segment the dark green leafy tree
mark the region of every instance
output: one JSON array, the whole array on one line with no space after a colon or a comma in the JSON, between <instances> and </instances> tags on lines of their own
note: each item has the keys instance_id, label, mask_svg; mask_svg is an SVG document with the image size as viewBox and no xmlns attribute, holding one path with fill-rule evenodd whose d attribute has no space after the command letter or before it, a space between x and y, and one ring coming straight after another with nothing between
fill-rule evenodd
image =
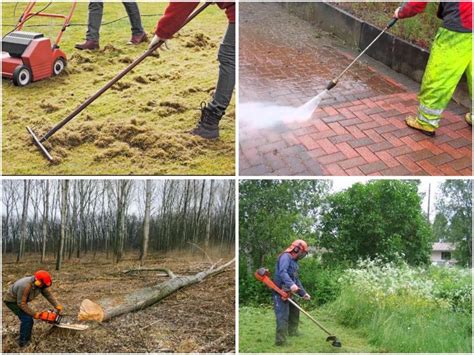
<instances>
[{"instance_id":1,"label":"dark green leafy tree","mask_svg":"<svg viewBox=\"0 0 474 355\"><path fill-rule=\"evenodd\" d=\"M438 212L435 217L432 227L433 233L433 242L442 242L447 240L448 236L448 220L444 214L440 212Z\"/></svg>"},{"instance_id":2,"label":"dark green leafy tree","mask_svg":"<svg viewBox=\"0 0 474 355\"><path fill-rule=\"evenodd\" d=\"M267 255L274 255L279 252L296 238L306 238L310 242L314 242L319 204L329 191L332 183L328 180L245 180L240 183L239 214L239 237L242 262L247 265L247 272L253 272L254 268L265 265Z\"/></svg>"},{"instance_id":3,"label":"dark green leafy tree","mask_svg":"<svg viewBox=\"0 0 474 355\"><path fill-rule=\"evenodd\" d=\"M359 258L363 258L379 256L389 261L397 260L401 256L409 263L415 265L425 264L429 262L430 250L431 230L427 220L423 214L421 206L422 199L418 192L418 181L382 180L376 180L365 184L357 183L346 190L332 195L327 199L327 206L323 212L320 245L328 251L323 255L325 260L332 263L353 263Z\"/></svg>"},{"instance_id":4,"label":"dark green leafy tree","mask_svg":"<svg viewBox=\"0 0 474 355\"><path fill-rule=\"evenodd\" d=\"M446 240L456 244L456 249L453 255L461 265L472 267L472 180L447 180L440 186L440 196L437 203L437 208L445 217L447 221L446 236Z\"/></svg>"}]
</instances>

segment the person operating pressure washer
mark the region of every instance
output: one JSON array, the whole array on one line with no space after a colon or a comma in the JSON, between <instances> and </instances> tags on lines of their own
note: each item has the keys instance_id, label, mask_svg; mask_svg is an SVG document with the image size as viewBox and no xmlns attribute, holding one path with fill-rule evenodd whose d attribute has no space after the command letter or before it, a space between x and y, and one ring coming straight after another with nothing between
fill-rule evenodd
<instances>
[{"instance_id":1,"label":"person operating pressure washer","mask_svg":"<svg viewBox=\"0 0 474 355\"><path fill-rule=\"evenodd\" d=\"M305 300L311 300L310 296L305 290L298 276L298 272L299 268L298 261L305 257L308 252L308 246L306 242L302 240L295 240L278 258L273 281L277 286L285 291L297 294ZM299 314L299 310L292 304L288 301L283 300L279 294L273 291L272 295L274 303L274 309L276 317L276 338L275 345L281 346L286 344L287 336L298 336Z\"/></svg>"},{"instance_id":2,"label":"person operating pressure washer","mask_svg":"<svg viewBox=\"0 0 474 355\"><path fill-rule=\"evenodd\" d=\"M434 136L440 122L442 113L450 101L458 83L465 72L468 84L469 97L472 97L472 2L439 2L438 17L443 20L443 25L439 28L432 46L428 63L422 81L419 98L418 116L408 116L405 123L410 127L420 131L429 136ZM395 10L394 17L400 19L411 17L420 13L426 8L427 2L423 1L408 1ZM472 126L472 112L468 112L465 117L467 123Z\"/></svg>"},{"instance_id":3,"label":"person operating pressure washer","mask_svg":"<svg viewBox=\"0 0 474 355\"><path fill-rule=\"evenodd\" d=\"M5 305L20 319L20 324L19 347L27 346L31 340L34 319L47 320L42 316L48 312L36 312L29 307L28 303L32 301L41 293L55 309L59 315L64 309L56 300L49 290L49 288L52 284L52 279L50 274L46 271L42 270L37 270L34 275L22 278L14 282L5 295L3 300Z\"/></svg>"},{"instance_id":4,"label":"person operating pressure washer","mask_svg":"<svg viewBox=\"0 0 474 355\"><path fill-rule=\"evenodd\" d=\"M218 53L219 69L219 76L215 91L211 101L207 104L205 103L201 104L201 116L197 126L189 133L209 139L214 139L219 137L219 123L224 114L231 100L235 84L235 3L231 2L216 2L220 9L224 10L227 16L229 23L227 30L220 45ZM165 41L171 38L181 27L188 17L199 4L199 2L170 2L163 15L157 23L156 29L154 37L149 46L150 48L161 40Z\"/></svg>"},{"instance_id":5,"label":"person operating pressure washer","mask_svg":"<svg viewBox=\"0 0 474 355\"><path fill-rule=\"evenodd\" d=\"M104 5L102 1L90 1L88 7L88 28L86 34L86 39L84 43L75 45L75 48L81 50L95 50L100 48L99 41L99 36L103 13L103 9ZM128 15L131 26L132 35L128 44L139 44L148 41L147 36L143 29L139 7L135 1L124 1L123 4Z\"/></svg>"}]
</instances>

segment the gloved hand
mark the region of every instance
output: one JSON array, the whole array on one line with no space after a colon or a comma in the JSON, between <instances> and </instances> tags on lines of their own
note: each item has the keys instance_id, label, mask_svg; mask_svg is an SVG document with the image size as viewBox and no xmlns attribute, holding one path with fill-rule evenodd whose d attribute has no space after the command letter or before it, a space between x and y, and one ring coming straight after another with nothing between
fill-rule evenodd
<instances>
[{"instance_id":1,"label":"gloved hand","mask_svg":"<svg viewBox=\"0 0 474 355\"><path fill-rule=\"evenodd\" d=\"M155 34L153 38L150 42L148 46L148 49L152 48L154 46L160 41L164 41L164 44L160 47L163 51L163 46L167 49L169 49L167 44L167 40L163 40Z\"/></svg>"},{"instance_id":2,"label":"gloved hand","mask_svg":"<svg viewBox=\"0 0 474 355\"><path fill-rule=\"evenodd\" d=\"M305 293L305 295L303 297L304 300L308 301L312 298L311 297L308 293Z\"/></svg>"},{"instance_id":3,"label":"gloved hand","mask_svg":"<svg viewBox=\"0 0 474 355\"><path fill-rule=\"evenodd\" d=\"M40 312L35 312L34 316L32 317L35 319L39 319L40 317Z\"/></svg>"},{"instance_id":4,"label":"gloved hand","mask_svg":"<svg viewBox=\"0 0 474 355\"><path fill-rule=\"evenodd\" d=\"M295 284L294 284L290 287L290 291L293 293L296 293L299 289L297 285Z\"/></svg>"},{"instance_id":5,"label":"gloved hand","mask_svg":"<svg viewBox=\"0 0 474 355\"><path fill-rule=\"evenodd\" d=\"M401 8L399 6L394 12L393 17L398 19L399 18L398 15L399 17L399 12Z\"/></svg>"},{"instance_id":6,"label":"gloved hand","mask_svg":"<svg viewBox=\"0 0 474 355\"><path fill-rule=\"evenodd\" d=\"M58 314L61 314L63 310L63 306L59 304L60 305L58 305L54 308L57 310Z\"/></svg>"}]
</instances>

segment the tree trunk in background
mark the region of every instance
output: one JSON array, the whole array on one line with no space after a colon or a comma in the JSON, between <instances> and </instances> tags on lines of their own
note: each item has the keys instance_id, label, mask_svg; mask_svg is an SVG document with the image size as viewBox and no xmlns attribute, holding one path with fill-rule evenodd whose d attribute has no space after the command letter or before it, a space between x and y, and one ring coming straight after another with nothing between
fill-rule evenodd
<instances>
[{"instance_id":1,"label":"tree trunk in background","mask_svg":"<svg viewBox=\"0 0 474 355\"><path fill-rule=\"evenodd\" d=\"M115 250L115 264L121 261L123 254L124 243L125 235L125 219L128 200L128 196L130 189L131 180L122 180L118 182L117 195L117 214L116 227Z\"/></svg>"},{"instance_id":2,"label":"tree trunk in background","mask_svg":"<svg viewBox=\"0 0 474 355\"><path fill-rule=\"evenodd\" d=\"M148 248L149 239L150 225L150 212L151 208L152 186L152 180L146 180L145 204L145 212L143 226L143 234L141 250L140 259L140 265L144 265L147 254Z\"/></svg>"},{"instance_id":3,"label":"tree trunk in background","mask_svg":"<svg viewBox=\"0 0 474 355\"><path fill-rule=\"evenodd\" d=\"M56 262L56 269L58 272L61 268L63 256L64 243L66 231L67 221L68 199L68 194L69 180L63 180L60 185L61 189L61 228L59 244Z\"/></svg>"},{"instance_id":4,"label":"tree trunk in background","mask_svg":"<svg viewBox=\"0 0 474 355\"><path fill-rule=\"evenodd\" d=\"M208 205L207 218L206 232L205 245L206 250L209 246L210 236L211 216L212 205L214 185L214 180L211 180L210 188Z\"/></svg>"},{"instance_id":5,"label":"tree trunk in background","mask_svg":"<svg viewBox=\"0 0 474 355\"><path fill-rule=\"evenodd\" d=\"M212 267L207 270L198 273L194 275L172 277L171 279L151 287L148 287L134 291L124 296L111 298L105 298L96 302L86 299L81 303L78 319L102 322L107 321L117 316L127 313L141 310L156 303L179 289L201 282L207 277L225 271L225 268L231 265L235 259L217 268Z\"/></svg>"},{"instance_id":6,"label":"tree trunk in background","mask_svg":"<svg viewBox=\"0 0 474 355\"><path fill-rule=\"evenodd\" d=\"M46 243L48 231L48 224L49 202L49 180L45 180L45 185L43 191L43 214L42 235L42 246L41 259L41 263L44 263L45 259L46 247Z\"/></svg>"},{"instance_id":7,"label":"tree trunk in background","mask_svg":"<svg viewBox=\"0 0 474 355\"><path fill-rule=\"evenodd\" d=\"M27 237L27 226L28 210L28 206L30 189L30 185L31 181L29 180L24 180L24 186L23 193L24 191L23 199L22 214L21 225L20 236L19 247L16 262L20 262L24 255L25 241Z\"/></svg>"}]
</instances>

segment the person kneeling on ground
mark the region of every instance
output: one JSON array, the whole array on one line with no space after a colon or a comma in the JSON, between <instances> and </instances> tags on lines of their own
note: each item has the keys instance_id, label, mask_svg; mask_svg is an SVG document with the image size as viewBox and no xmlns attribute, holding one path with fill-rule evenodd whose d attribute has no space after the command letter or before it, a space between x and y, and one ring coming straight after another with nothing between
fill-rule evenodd
<instances>
[{"instance_id":1,"label":"person kneeling on ground","mask_svg":"<svg viewBox=\"0 0 474 355\"><path fill-rule=\"evenodd\" d=\"M47 271L39 270L34 273L34 276L28 276L15 281L3 298L4 303L20 320L20 324L19 347L27 346L31 340L33 325L33 319L40 319L41 312L36 312L29 307L28 303L34 299L41 293L55 309L59 315L64 309L56 300L49 290L52 283L51 275Z\"/></svg>"},{"instance_id":2,"label":"person kneeling on ground","mask_svg":"<svg viewBox=\"0 0 474 355\"><path fill-rule=\"evenodd\" d=\"M211 103L201 103L201 116L197 126L189 133L209 139L214 139L219 137L219 123L227 108L231 100L235 84L235 3L231 2L217 2L216 4L225 11L229 21L228 28L220 45L218 54L219 66L219 75L217 85ZM151 48L161 40L165 41L171 38L182 26L188 17L199 4L199 2L170 2L163 15L158 22L156 28L155 35L149 46Z\"/></svg>"},{"instance_id":3,"label":"person kneeling on ground","mask_svg":"<svg viewBox=\"0 0 474 355\"><path fill-rule=\"evenodd\" d=\"M442 112L447 106L464 72L467 77L469 96L472 97L472 2L440 2L437 16L443 20L443 26L439 28L432 46L428 63L423 78L419 95L420 102L417 117L409 116L405 119L407 125L422 132L427 135L434 136L440 122ZM420 13L426 8L427 2L423 1L408 1L401 7L395 10L394 17L400 19L411 17ZM465 117L467 123L472 126L472 112L468 112Z\"/></svg>"},{"instance_id":4,"label":"person kneeling on ground","mask_svg":"<svg viewBox=\"0 0 474 355\"><path fill-rule=\"evenodd\" d=\"M310 296L305 290L298 276L298 272L299 268L298 261L305 257L308 251L308 246L306 242L302 240L296 240L278 257L273 282L280 288L288 292L296 293L305 300L311 300ZM295 336L299 335L298 331L299 319L299 310L287 300L283 300L277 292L273 291L272 295L274 303L274 309L276 317L276 338L275 345L280 346L285 345L287 336Z\"/></svg>"},{"instance_id":5,"label":"person kneeling on ground","mask_svg":"<svg viewBox=\"0 0 474 355\"><path fill-rule=\"evenodd\" d=\"M75 48L81 50L95 50L100 48L99 43L100 30L103 14L103 9L104 5L102 1L91 1L88 6L88 29L86 35L86 39L84 43L75 45ZM124 1L123 4L128 15L131 26L132 36L128 44L139 44L148 41L147 36L142 27L140 11L136 2L132 1Z\"/></svg>"}]
</instances>

